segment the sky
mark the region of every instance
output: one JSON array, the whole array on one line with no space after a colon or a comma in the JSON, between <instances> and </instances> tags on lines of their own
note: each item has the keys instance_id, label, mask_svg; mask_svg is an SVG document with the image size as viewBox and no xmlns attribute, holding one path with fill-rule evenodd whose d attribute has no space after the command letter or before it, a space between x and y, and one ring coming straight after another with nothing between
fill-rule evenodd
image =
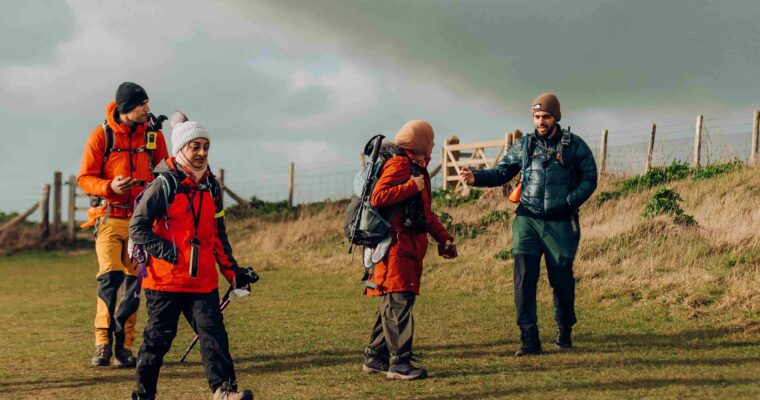
<instances>
[{"instance_id":1,"label":"sky","mask_svg":"<svg viewBox=\"0 0 760 400\"><path fill-rule=\"evenodd\" d=\"M154 114L168 114L179 108L206 127L212 136L211 167L225 167L228 184L243 195L266 197L269 183L280 182L290 160L296 162L297 170L316 177L304 190L317 186L316 171L349 171L355 168L359 151L367 139L378 132L390 136L409 119L426 119L436 129L436 150L454 133L464 142L503 138L506 131L531 129L530 108L532 99L542 92L556 92L562 105L562 122L591 143L607 127L612 138L642 139L652 122L692 130L696 114L751 128L752 112L760 107L760 27L760 2L753 0L639 0L369 1L293 0L221 1L45 1L5 0L0 18L0 119L3 124L0 152L0 211L22 211L38 199L41 184L52 181L53 170L76 175L86 136L103 121L105 107L122 81L134 81L146 88Z\"/></svg>"}]
</instances>

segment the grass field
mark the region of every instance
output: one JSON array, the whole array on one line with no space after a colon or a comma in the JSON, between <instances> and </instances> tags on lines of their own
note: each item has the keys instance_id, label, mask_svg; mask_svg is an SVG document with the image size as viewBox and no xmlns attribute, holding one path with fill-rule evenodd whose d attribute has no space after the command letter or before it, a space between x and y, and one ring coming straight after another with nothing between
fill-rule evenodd
<instances>
[{"instance_id":1,"label":"grass field","mask_svg":"<svg viewBox=\"0 0 760 400\"><path fill-rule=\"evenodd\" d=\"M445 262L430 252L416 309L415 350L424 353L423 364L432 375L425 381L399 382L361 374L362 350L370 332L376 300L361 295L359 263L350 261L338 231L340 206L331 206L278 221L265 218L231 221L232 238L240 261L254 265L262 277L251 296L232 304L225 315L240 386L254 388L258 399L372 399L395 398L428 399L546 398L588 399L627 398L725 399L760 398L760 252L758 207L760 196L757 169L746 169L716 180L674 182L671 186L681 194L685 212L694 216L699 227L684 228L663 217L647 221L639 215L654 189L586 207L581 221L585 230L576 269L578 283L576 349L568 353L555 352L550 345L554 329L550 292L543 270L539 290L539 316L546 355L519 359L512 355L518 346L511 286L511 260L498 260L495 255L510 246L509 221L491 224L475 238L459 240L461 258ZM73 252L23 253L0 258L0 399L127 399L134 385L134 370L89 367L93 345L92 322L95 310L96 262L92 249ZM187 324L180 320L180 330L159 379L159 399L210 399L197 349L184 365L176 362L193 335ZM510 210L502 201L485 197L471 204L440 208L458 221L475 223L491 208ZM142 305L138 324L139 332L146 319Z\"/></svg>"}]
</instances>

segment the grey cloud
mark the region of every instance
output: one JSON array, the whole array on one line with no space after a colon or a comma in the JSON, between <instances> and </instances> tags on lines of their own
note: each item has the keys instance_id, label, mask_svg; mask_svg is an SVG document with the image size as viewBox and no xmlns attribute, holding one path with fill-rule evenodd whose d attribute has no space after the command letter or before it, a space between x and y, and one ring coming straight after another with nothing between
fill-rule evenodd
<instances>
[{"instance_id":1,"label":"grey cloud","mask_svg":"<svg viewBox=\"0 0 760 400\"><path fill-rule=\"evenodd\" d=\"M726 1L579 1L525 2L409 1L359 2L327 1L306 2L277 0L269 3L270 13L295 36L324 40L323 46L339 47L352 56L364 58L369 65L401 70L418 78L442 82L456 92L483 96L510 107L528 101L540 91L553 90L580 106L604 105L615 106L651 106L653 102L689 101L699 97L713 97L716 102L753 100L760 84L750 69L760 63L760 31L756 27L760 14L760 3L748 0ZM237 3L238 7L251 13L251 18L262 11L260 4Z\"/></svg>"},{"instance_id":2,"label":"grey cloud","mask_svg":"<svg viewBox=\"0 0 760 400\"><path fill-rule=\"evenodd\" d=\"M64 1L39 1L11 0L2 2L2 12L0 12L0 35L3 39L0 43L0 64L26 64L47 62L52 59L57 45L65 41L73 34L75 22L69 6Z\"/></svg>"}]
</instances>

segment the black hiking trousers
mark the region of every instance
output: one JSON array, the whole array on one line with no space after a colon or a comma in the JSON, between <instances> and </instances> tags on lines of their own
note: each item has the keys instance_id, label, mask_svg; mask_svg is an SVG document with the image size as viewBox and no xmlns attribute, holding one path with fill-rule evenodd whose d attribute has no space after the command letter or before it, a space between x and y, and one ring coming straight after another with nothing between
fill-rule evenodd
<instances>
[{"instance_id":1,"label":"black hiking trousers","mask_svg":"<svg viewBox=\"0 0 760 400\"><path fill-rule=\"evenodd\" d=\"M209 386L212 393L224 382L229 382L236 391L236 378L229 348L228 338L224 325L222 313L219 309L219 295L216 289L208 293L167 292L145 289L148 319L143 335L143 341L137 357L136 378L137 389L135 393L147 398L154 398L160 369L163 363L163 358L170 348L173 340L176 335L179 316L183 314L199 336L200 352Z\"/></svg>"}]
</instances>

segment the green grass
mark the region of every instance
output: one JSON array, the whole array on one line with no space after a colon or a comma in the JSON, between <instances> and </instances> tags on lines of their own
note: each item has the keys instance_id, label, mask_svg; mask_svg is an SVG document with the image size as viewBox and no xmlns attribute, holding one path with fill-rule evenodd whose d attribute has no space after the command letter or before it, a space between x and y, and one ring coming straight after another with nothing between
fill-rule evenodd
<instances>
[{"instance_id":1,"label":"green grass","mask_svg":"<svg viewBox=\"0 0 760 400\"><path fill-rule=\"evenodd\" d=\"M424 284L415 309L415 349L425 354L423 365L430 370L431 378L419 382L396 382L360 373L362 350L369 334L377 301L361 295L359 263L350 264L348 254L344 266L324 272L300 267L310 256L284 250L258 270L263 278L254 287L254 295L231 305L225 316L240 385L255 389L258 399L408 399L561 398L565 399L640 398L758 398L760 394L760 339L757 331L735 321L758 319L728 310L721 316L694 319L656 303L638 302L626 296L613 296L601 301L586 294L584 280L578 284L578 318L574 352L558 353L550 345L553 329L550 291L543 271L539 289L539 313L546 356L516 359L512 354L518 345L511 288L486 284L478 291ZM99 399L127 398L133 387L134 370L89 367L93 345L92 320L95 309L96 269L94 251L72 253L21 254L0 258L0 360L0 398ZM159 399L210 399L197 348L184 365L176 362L193 335L186 323L180 319L180 328L159 380ZM458 263L436 261L431 274L466 274ZM338 239L332 239L315 253L343 251ZM511 282L511 262L494 260L490 254L491 262L503 265L503 273ZM143 302L138 323L140 333L146 319Z\"/></svg>"},{"instance_id":2,"label":"green grass","mask_svg":"<svg viewBox=\"0 0 760 400\"><path fill-rule=\"evenodd\" d=\"M674 161L669 165L661 167L653 167L644 174L634 176L614 183L617 189L608 191L601 191L596 196L595 201L599 204L612 200L617 199L628 194L638 192L658 186L670 182L683 180L690 176L693 181L697 181L716 178L731 172L744 168L745 164L739 160L735 160L730 162L719 164L712 164L699 168L689 168L689 163Z\"/></svg>"}]
</instances>

